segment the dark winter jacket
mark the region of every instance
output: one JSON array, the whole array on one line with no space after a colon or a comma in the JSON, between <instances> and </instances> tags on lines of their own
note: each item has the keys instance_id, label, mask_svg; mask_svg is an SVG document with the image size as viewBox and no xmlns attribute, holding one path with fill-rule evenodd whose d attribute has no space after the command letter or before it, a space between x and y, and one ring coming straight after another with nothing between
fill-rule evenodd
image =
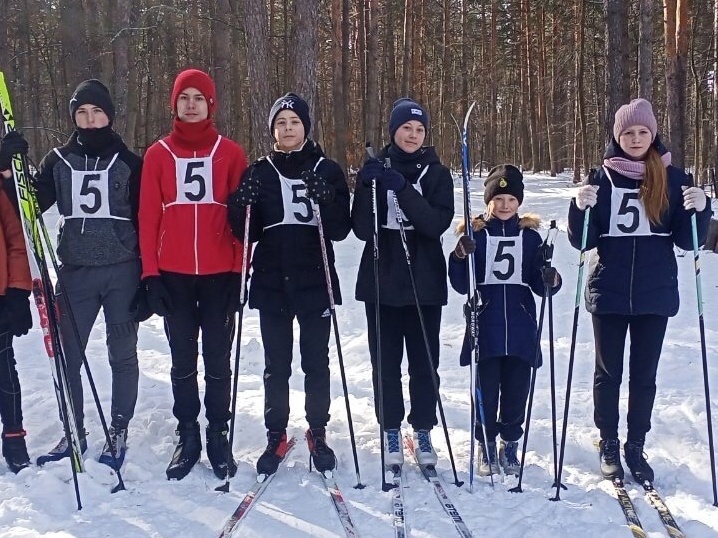
<instances>
[{"instance_id":1,"label":"dark winter jacket","mask_svg":"<svg viewBox=\"0 0 718 538\"><path fill-rule=\"evenodd\" d=\"M116 133L108 146L96 153L88 150L79 142L75 131L66 144L49 152L40 163L34 182L41 211L45 211L56 202L63 219L59 232L57 249L58 257L63 264L83 266L101 266L137 259L139 254L137 221L142 159L130 150ZM97 174L85 174L77 192L73 193L73 174L68 162L75 171L97 171ZM108 208L107 218L92 218ZM108 174L105 181L102 174L106 169ZM73 197L76 201L73 211Z\"/></svg>"},{"instance_id":2,"label":"dark winter jacket","mask_svg":"<svg viewBox=\"0 0 718 538\"><path fill-rule=\"evenodd\" d=\"M505 222L495 217L488 220L478 219L474 222L476 247L474 262L477 286L480 296L478 331L479 360L495 357L508 356L518 357L536 368L542 365L541 350L537 349L537 328L536 305L532 292L541 297L545 291L541 273L542 261L539 255L542 239L537 231L539 220L535 215L527 215L520 218L516 215ZM512 244L521 233L522 239L521 284L486 283L486 257L488 236L506 237ZM449 279L452 286L459 293L466 294L468 290L468 259L459 260L452 253L449 257ZM512 257L502 250L500 242L490 270L502 278L509 276L509 271L513 268ZM472 349L467 327L460 359L462 365L469 365ZM561 284L551 289L552 296L560 289Z\"/></svg>"},{"instance_id":3,"label":"dark winter jacket","mask_svg":"<svg viewBox=\"0 0 718 538\"><path fill-rule=\"evenodd\" d=\"M675 316L679 307L679 299L677 277L677 265L674 253L674 244L683 250L693 250L690 214L683 207L683 198L681 186L689 186L689 177L681 170L672 166L667 166L669 207L660 225L650 225L651 233L666 235L634 235L623 237L608 237L612 186L605 168L598 170L591 182L598 185L597 204L590 210L586 250L596 248L596 253L592 255L585 296L587 310L594 314L648 315ZM569 239L573 247L580 250L585 212L578 209L573 199L570 203L568 229ZM697 231L699 246L704 243L711 215L710 202L703 211L696 214ZM638 189L641 181L628 178L613 170L608 170L616 188ZM606 157L625 156L614 140L607 149Z\"/></svg>"},{"instance_id":4,"label":"dark winter jacket","mask_svg":"<svg viewBox=\"0 0 718 538\"><path fill-rule=\"evenodd\" d=\"M382 161L388 156L391 160L391 166L406 178L408 185L396 194L400 208L404 215L407 242L419 300L421 305L443 305L447 303L446 264L442 248L441 236L449 227L454 215L454 187L449 169L441 164L433 147L424 147L409 155L392 144L383 149L379 157ZM380 188L378 196L379 232L379 280L380 304L391 306L406 306L415 304L410 275L407 268L407 260L395 219L391 219L387 228L388 208L387 191ZM365 187L359 180L355 191L352 212L352 228L357 237L365 243L357 278L356 300L372 303L376 302L373 266L373 220L371 187Z\"/></svg>"},{"instance_id":5,"label":"dark winter jacket","mask_svg":"<svg viewBox=\"0 0 718 538\"><path fill-rule=\"evenodd\" d=\"M329 298L317 222L301 176L303 171L314 170L325 179L333 191L333 201L319 206L335 304L342 304L339 283L335 269L332 242L345 239L350 230L349 202L350 196L344 173L336 162L325 158L321 147L312 140L308 140L300 150L287 153L275 151L253 163L244 173L243 180L251 174L260 180L259 201L251 208L250 241L258 242L252 257L252 275L250 283L249 307L262 310L279 311L295 314L329 307ZM231 196L228 206L229 219L233 232L238 239L243 240L246 208L232 202ZM288 200L298 221L308 224L286 223L278 170L286 178L291 179L292 200Z\"/></svg>"}]
</instances>

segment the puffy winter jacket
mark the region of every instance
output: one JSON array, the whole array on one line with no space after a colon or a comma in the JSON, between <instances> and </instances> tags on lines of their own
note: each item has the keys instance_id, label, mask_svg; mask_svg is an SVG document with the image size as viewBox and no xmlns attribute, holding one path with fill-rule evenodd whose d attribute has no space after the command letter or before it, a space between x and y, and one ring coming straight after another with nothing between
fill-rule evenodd
<instances>
[{"instance_id":1,"label":"puffy winter jacket","mask_svg":"<svg viewBox=\"0 0 718 538\"><path fill-rule=\"evenodd\" d=\"M449 169L441 164L433 147L424 147L409 155L392 144L383 149L378 157L382 160L389 156L392 168L400 172L408 182L407 186L396 194L401 211L405 217L406 238L419 300L421 305L445 305L448 298L446 279L446 264L442 248L441 236L451 224L454 214L454 188ZM392 205L390 210L386 190L379 189L378 203L379 223L379 273L380 303L390 306L406 306L415 304L410 275L407 268L407 261ZM371 188L357 181L352 210L352 227L356 236L365 243L357 278L356 300L372 303L376 302L373 266L373 220Z\"/></svg>"},{"instance_id":2,"label":"puffy winter jacket","mask_svg":"<svg viewBox=\"0 0 718 538\"><path fill-rule=\"evenodd\" d=\"M32 285L24 237L18 213L0 186L0 296L4 296L8 287L30 290Z\"/></svg>"},{"instance_id":3,"label":"puffy winter jacket","mask_svg":"<svg viewBox=\"0 0 718 538\"><path fill-rule=\"evenodd\" d=\"M474 220L476 250L473 256L477 285L480 296L478 331L479 360L495 357L508 356L518 357L535 367L540 367L542 363L540 348L537 353L537 329L536 306L533 294L543 296L544 286L541 273L542 264L539 255L542 239L537 231L539 220L536 215L526 215L520 218L516 215L505 222L495 217L486 221L482 218ZM490 272L499 276L495 278L489 275L494 283L487 282L487 250L490 237L513 238L522 237L521 262L519 283L501 284L501 279L507 279L515 269L515 256L510 255L510 250L502 247L503 241L497 242L492 249ZM452 253L449 257L449 282L458 293L466 294L468 290L468 259L459 260ZM462 365L470 364L471 344L467 328L460 359ZM550 291L554 294L561 288L560 284Z\"/></svg>"},{"instance_id":4,"label":"puffy winter jacket","mask_svg":"<svg viewBox=\"0 0 718 538\"><path fill-rule=\"evenodd\" d=\"M640 181L628 178L613 170L600 169L591 182L599 186L597 204L590 210L586 249L597 249L592 256L585 294L586 307L589 312L596 314L649 315L675 316L679 307L676 258L674 252L674 245L685 250L693 250L690 214L683 207L682 186L689 186L689 178L683 171L673 166L667 166L669 207L659 225L650 224L650 233L655 235L629 235L622 237L609 236L612 183L616 188L635 189L640 188ZM579 210L573 199L570 204L568 228L569 239L573 247L580 250L585 211ZM697 232L699 245L704 244L711 215L710 203L704 210L696 214ZM606 157L624 155L614 140L608 147ZM657 140L657 147L662 148Z\"/></svg>"},{"instance_id":5,"label":"puffy winter jacket","mask_svg":"<svg viewBox=\"0 0 718 538\"><path fill-rule=\"evenodd\" d=\"M344 174L337 162L325 158L321 146L308 139L301 150L289 152L274 151L252 164L245 172L244 178L251 174L260 181L259 201L251 207L250 241L258 241L252 257L252 276L250 281L249 304L251 308L293 313L329 308L329 299L318 230L310 201L301 177L303 171L314 170L326 180L333 194L333 200L319 206L335 303L342 304L339 283L335 269L332 242L345 239L351 228L349 212L349 192ZM246 207L230 201L228 206L231 228L240 242L244 237ZM285 209L291 207L295 218L286 219ZM279 172L286 179L280 181Z\"/></svg>"}]
</instances>

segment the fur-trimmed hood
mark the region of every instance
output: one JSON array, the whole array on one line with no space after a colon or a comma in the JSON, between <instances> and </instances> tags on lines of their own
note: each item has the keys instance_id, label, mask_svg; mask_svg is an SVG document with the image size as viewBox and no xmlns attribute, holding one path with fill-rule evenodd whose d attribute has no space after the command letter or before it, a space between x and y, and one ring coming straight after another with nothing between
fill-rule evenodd
<instances>
[{"instance_id":1,"label":"fur-trimmed hood","mask_svg":"<svg viewBox=\"0 0 718 538\"><path fill-rule=\"evenodd\" d=\"M518 225L520 229L537 229L540 227L541 219L539 215L532 213L526 213L518 218ZM475 232L484 229L487 223L485 215L480 215L472 218L472 227ZM465 222L461 221L457 226L455 230L455 235L463 235L465 232Z\"/></svg>"}]
</instances>

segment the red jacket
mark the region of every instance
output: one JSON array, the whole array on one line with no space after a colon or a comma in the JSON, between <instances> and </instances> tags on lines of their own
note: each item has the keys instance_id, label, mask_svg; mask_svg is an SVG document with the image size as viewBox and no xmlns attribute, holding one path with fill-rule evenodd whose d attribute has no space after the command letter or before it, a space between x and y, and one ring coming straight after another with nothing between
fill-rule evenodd
<instances>
[{"instance_id":1,"label":"red jacket","mask_svg":"<svg viewBox=\"0 0 718 538\"><path fill-rule=\"evenodd\" d=\"M5 295L7 287L31 290L32 284L24 237L20 221L15 209L5 193L0 186L0 295Z\"/></svg>"},{"instance_id":2,"label":"red jacket","mask_svg":"<svg viewBox=\"0 0 718 538\"><path fill-rule=\"evenodd\" d=\"M228 223L226 202L229 194L237 188L241 176L247 165L245 153L239 144L220 136L212 146L196 151L188 151L172 143L169 136L150 146L145 155L140 191L139 232L143 277L158 275L160 270L185 274L202 275L233 271L241 273L242 259L242 243L234 238Z\"/></svg>"}]
</instances>

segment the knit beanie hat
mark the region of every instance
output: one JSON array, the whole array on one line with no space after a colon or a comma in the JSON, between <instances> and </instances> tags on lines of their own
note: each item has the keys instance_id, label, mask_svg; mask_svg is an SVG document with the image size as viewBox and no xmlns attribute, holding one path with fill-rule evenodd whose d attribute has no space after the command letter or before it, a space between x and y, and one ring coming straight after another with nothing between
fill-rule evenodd
<instances>
[{"instance_id":1,"label":"knit beanie hat","mask_svg":"<svg viewBox=\"0 0 718 538\"><path fill-rule=\"evenodd\" d=\"M112 125L115 117L115 107L113 103L108 89L103 83L96 79L89 79L80 83L74 91L69 103L69 110L72 121L76 125L75 118L75 114L80 106L88 104L94 105L102 109L109 119L109 124Z\"/></svg>"},{"instance_id":2,"label":"knit beanie hat","mask_svg":"<svg viewBox=\"0 0 718 538\"><path fill-rule=\"evenodd\" d=\"M311 121L308 103L297 95L290 92L281 97L275 101L270 110L268 121L269 130L273 133L273 127L276 116L283 110L290 110L298 116L302 123L304 128L305 138L308 137L311 129Z\"/></svg>"},{"instance_id":3,"label":"knit beanie hat","mask_svg":"<svg viewBox=\"0 0 718 538\"><path fill-rule=\"evenodd\" d=\"M173 112L176 112L176 105L180 94L186 89L192 87L200 91L205 98L208 104L208 116L211 118L216 107L216 90L214 82L208 74L198 69L188 69L179 73L175 80L171 96L170 106Z\"/></svg>"},{"instance_id":4,"label":"knit beanie hat","mask_svg":"<svg viewBox=\"0 0 718 538\"><path fill-rule=\"evenodd\" d=\"M615 114L615 119L613 129L614 139L618 141L621 133L627 128L636 125L646 126L652 134L652 140L655 139L657 132L657 121L653 112L651 103L643 98L633 99L630 103L621 106Z\"/></svg>"},{"instance_id":5,"label":"knit beanie hat","mask_svg":"<svg viewBox=\"0 0 718 538\"><path fill-rule=\"evenodd\" d=\"M508 164L494 166L490 171L484 183L485 188L484 195L484 200L487 205L495 196L505 194L515 196L521 205L524 197L524 191L523 176L520 170L515 166Z\"/></svg>"},{"instance_id":6,"label":"knit beanie hat","mask_svg":"<svg viewBox=\"0 0 718 538\"><path fill-rule=\"evenodd\" d=\"M409 98L401 98L394 102L389 121L389 130L390 136L393 140L394 135L400 126L409 121L414 120L421 122L426 130L428 130L430 120L429 115L424 108L416 102Z\"/></svg>"}]
</instances>

